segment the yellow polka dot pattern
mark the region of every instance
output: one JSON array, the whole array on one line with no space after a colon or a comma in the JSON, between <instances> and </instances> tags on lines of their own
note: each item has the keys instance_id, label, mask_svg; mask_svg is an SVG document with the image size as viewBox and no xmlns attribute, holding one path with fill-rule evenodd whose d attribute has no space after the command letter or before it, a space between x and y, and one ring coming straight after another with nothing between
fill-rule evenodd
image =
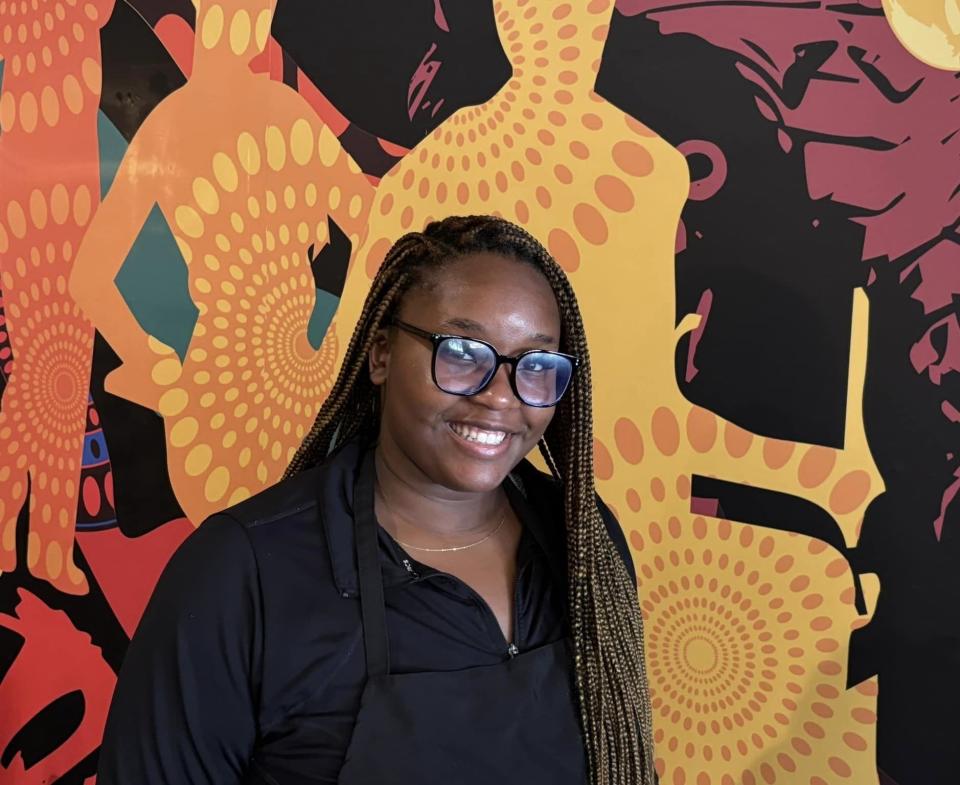
<instances>
[{"instance_id":1,"label":"yellow polka dot pattern","mask_svg":"<svg viewBox=\"0 0 960 785\"><path fill-rule=\"evenodd\" d=\"M305 114L283 120L274 114L261 127L240 130L193 175L183 201L173 208L173 230L188 267L190 293L200 313L183 366L167 347L160 348L151 374L166 427L170 476L179 500L190 518L198 523L212 513L279 480L331 386L339 343L332 328L318 351L307 340L307 326L317 297L308 254L310 245L320 250L329 238L328 213L317 207L317 187L348 193L354 207L330 212L346 233L360 236L370 203L370 186L327 127Z\"/></svg>"}]
</instances>

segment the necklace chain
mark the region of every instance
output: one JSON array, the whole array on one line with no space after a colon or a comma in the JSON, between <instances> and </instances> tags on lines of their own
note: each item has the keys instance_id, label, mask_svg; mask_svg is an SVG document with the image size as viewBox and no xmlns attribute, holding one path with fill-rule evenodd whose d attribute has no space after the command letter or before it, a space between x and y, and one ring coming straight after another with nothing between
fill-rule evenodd
<instances>
[{"instance_id":1,"label":"necklace chain","mask_svg":"<svg viewBox=\"0 0 960 785\"><path fill-rule=\"evenodd\" d=\"M476 547L487 541L499 532L506 520L507 516L507 512L505 509L504 513L496 527L482 538L472 543L466 545L450 547L434 548L413 545L402 541L395 537L394 538L396 542L405 548L431 553L452 552L460 551ZM391 507L381 484L380 491L388 507Z\"/></svg>"}]
</instances>

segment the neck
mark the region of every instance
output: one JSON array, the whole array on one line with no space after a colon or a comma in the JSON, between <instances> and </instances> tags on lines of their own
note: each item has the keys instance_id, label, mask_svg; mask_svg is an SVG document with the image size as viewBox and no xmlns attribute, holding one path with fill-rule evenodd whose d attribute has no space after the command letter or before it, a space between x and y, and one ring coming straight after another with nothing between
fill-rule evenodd
<instances>
[{"instance_id":1,"label":"neck","mask_svg":"<svg viewBox=\"0 0 960 785\"><path fill-rule=\"evenodd\" d=\"M468 539L487 532L503 514L505 502L500 489L475 493L454 491L434 483L407 458L382 441L376 446L375 461L378 492L376 502L377 519L392 533L417 531L429 538L444 540Z\"/></svg>"}]
</instances>

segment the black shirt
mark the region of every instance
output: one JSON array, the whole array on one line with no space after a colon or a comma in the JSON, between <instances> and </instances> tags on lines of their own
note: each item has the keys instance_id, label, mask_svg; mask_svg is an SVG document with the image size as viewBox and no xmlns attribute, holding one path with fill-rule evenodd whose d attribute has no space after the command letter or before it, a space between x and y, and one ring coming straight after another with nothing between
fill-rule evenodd
<instances>
[{"instance_id":1,"label":"black shirt","mask_svg":"<svg viewBox=\"0 0 960 785\"><path fill-rule=\"evenodd\" d=\"M351 735L365 681L365 663L354 551L352 505L354 483L363 450L349 443L324 464L278 484L205 522L175 553L161 577L127 653L112 702L100 755L99 785L276 783L298 785L336 782ZM488 605L466 583L412 560L381 528L379 534L392 673L467 669L498 663L509 657L509 642L522 651L554 642L566 634L565 544L560 488L552 479L523 461L504 486L523 527L518 553L514 641L507 642ZM633 575L633 567L622 532L603 503L599 503L610 534Z\"/></svg>"}]
</instances>

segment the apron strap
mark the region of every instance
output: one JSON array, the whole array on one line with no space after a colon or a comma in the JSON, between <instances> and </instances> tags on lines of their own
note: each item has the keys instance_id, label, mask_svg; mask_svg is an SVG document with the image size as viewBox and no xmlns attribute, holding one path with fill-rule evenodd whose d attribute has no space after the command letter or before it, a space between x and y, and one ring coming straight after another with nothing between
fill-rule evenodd
<instances>
[{"instance_id":1,"label":"apron strap","mask_svg":"<svg viewBox=\"0 0 960 785\"><path fill-rule=\"evenodd\" d=\"M354 491L355 531L356 554L358 567L361 608L368 678L389 674L389 650L385 611L383 581L379 556L378 527L374 509L374 449L369 449L364 457L360 466Z\"/></svg>"}]
</instances>

